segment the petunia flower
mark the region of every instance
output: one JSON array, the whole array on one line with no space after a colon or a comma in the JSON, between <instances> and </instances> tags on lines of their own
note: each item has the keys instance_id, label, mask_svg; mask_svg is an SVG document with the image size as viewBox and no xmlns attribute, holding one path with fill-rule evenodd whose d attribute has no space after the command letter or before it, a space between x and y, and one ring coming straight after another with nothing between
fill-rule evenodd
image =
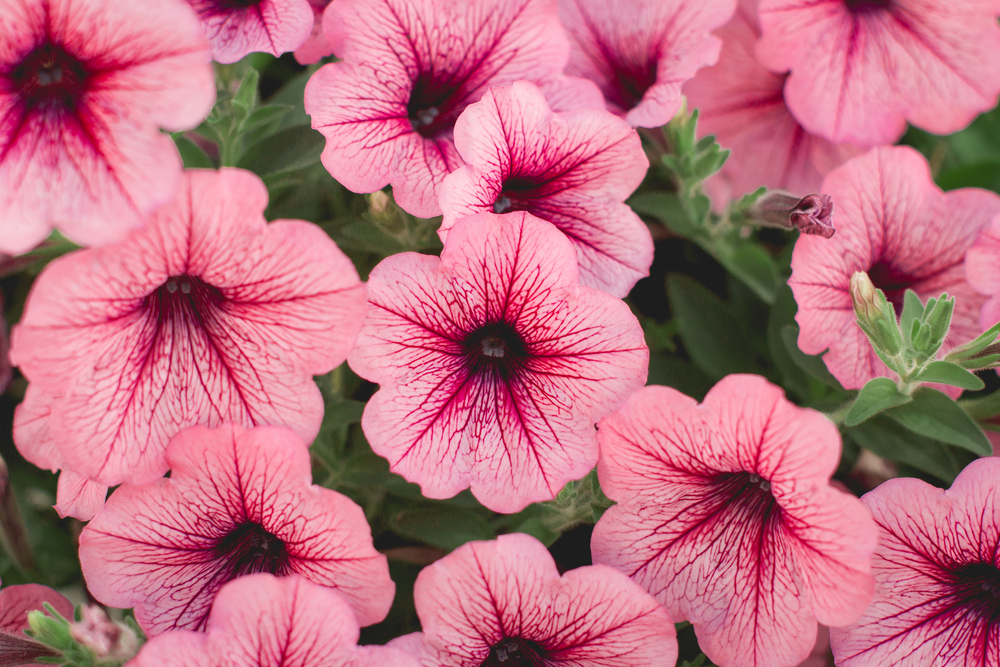
<instances>
[{"instance_id":1,"label":"petunia flower","mask_svg":"<svg viewBox=\"0 0 1000 667\"><path fill-rule=\"evenodd\" d=\"M334 52L326 37L323 28L323 13L332 0L308 0L314 14L314 21L311 33L307 40L294 53L295 59L301 64L306 65L315 63Z\"/></svg>"},{"instance_id":2,"label":"petunia flower","mask_svg":"<svg viewBox=\"0 0 1000 667\"><path fill-rule=\"evenodd\" d=\"M345 359L366 308L365 291L351 262L317 226L301 221L264 222L267 190L257 176L240 170L204 171L187 171L178 198L151 217L147 228L112 246L75 252L51 263L35 281L20 323L13 329L11 359L45 395L50 417L45 428L60 457L56 464L102 485L149 483L168 470L163 454L168 440L183 428L198 424L288 425L308 443L317 435L324 402L311 376L328 372ZM22 452L37 446L23 429L31 419L26 414L13 435Z\"/></svg>"},{"instance_id":3,"label":"petunia flower","mask_svg":"<svg viewBox=\"0 0 1000 667\"><path fill-rule=\"evenodd\" d=\"M596 82L606 98L608 109L621 116L633 127L658 127L667 123L681 107L681 84L694 77L699 68L713 64L718 60L721 41L709 33L727 22L733 14L737 0L635 0L625 3L615 0L559 0L560 18L571 38L572 50L566 73Z\"/></svg>"},{"instance_id":4,"label":"petunia flower","mask_svg":"<svg viewBox=\"0 0 1000 667\"><path fill-rule=\"evenodd\" d=\"M602 565L579 567L560 576L552 556L538 540L525 534L513 533L489 542L470 542L421 571L414 587L414 601L423 631L419 654L425 667L562 667L674 667L678 654L676 635L665 610L653 598L616 570ZM393 644L413 650L415 641Z\"/></svg>"},{"instance_id":5,"label":"petunia flower","mask_svg":"<svg viewBox=\"0 0 1000 667\"><path fill-rule=\"evenodd\" d=\"M792 255L790 284L799 307L796 317L800 330L798 345L806 354L819 354L830 348L823 358L829 370L846 389L859 389L872 378L891 375L857 324L848 288L852 274L860 270L868 273L875 287L882 289L900 316L906 289L911 289L924 301L945 292L957 298L951 328L944 350L974 338L980 333L979 311L986 298L975 292L965 279L965 252L1000 208L1000 195L971 187L944 193L933 183L927 161L908 146L873 149L838 168L825 177L821 190L832 198L836 209L836 235L829 239L812 236L799 236Z\"/></svg>"},{"instance_id":6,"label":"petunia flower","mask_svg":"<svg viewBox=\"0 0 1000 667\"><path fill-rule=\"evenodd\" d=\"M714 33L724 41L717 64L700 70L694 78L684 84L683 91L690 107L699 109L698 132L700 137L715 135L719 143L732 152L719 173L706 181L705 188L716 209L723 210L728 202L760 187L789 190L800 197L819 191L824 174L863 151L850 145L835 145L806 131L793 116L786 105L783 94L786 74L774 74L758 63L753 52L760 30L754 11L755 3L743 0L729 23Z\"/></svg>"},{"instance_id":7,"label":"petunia flower","mask_svg":"<svg viewBox=\"0 0 1000 667\"><path fill-rule=\"evenodd\" d=\"M175 435L166 452L172 476L144 486L123 485L113 493L102 511L85 527L80 537L80 563L90 591L103 604L125 608L134 607L136 618L148 635L175 629L205 629L213 599L226 582L261 571L280 576L298 574L318 584L338 589L355 611L362 626L377 622L386 617L394 592L386 557L375 551L364 511L346 496L311 484L310 459L306 444L288 428L224 426L214 429L198 426Z\"/></svg>"},{"instance_id":8,"label":"petunia flower","mask_svg":"<svg viewBox=\"0 0 1000 667\"><path fill-rule=\"evenodd\" d=\"M151 639L128 665L137 667L417 667L417 662L405 652L381 646L357 646L359 627L350 607L335 591L318 586L298 576L278 579L264 572L241 578L224 586L214 601L206 633L181 630L166 633Z\"/></svg>"},{"instance_id":9,"label":"petunia flower","mask_svg":"<svg viewBox=\"0 0 1000 667\"><path fill-rule=\"evenodd\" d=\"M314 14L309 0L186 0L200 17L205 36L211 43L214 59L223 64L235 63L251 52L266 52L276 56L300 48L310 36L314 23Z\"/></svg>"},{"instance_id":10,"label":"petunia flower","mask_svg":"<svg viewBox=\"0 0 1000 667\"><path fill-rule=\"evenodd\" d=\"M450 228L460 219L479 212L525 211L555 224L574 244L580 268L580 283L623 298L639 278L646 276L653 259L653 241L643 221L623 202L643 181L648 165L638 134L621 120L601 109L583 109L562 113L552 113L540 89L525 81L489 89L480 102L468 106L455 124L455 146L467 165L451 173L442 184L440 201L444 216L439 233L444 241Z\"/></svg>"},{"instance_id":11,"label":"petunia flower","mask_svg":"<svg viewBox=\"0 0 1000 667\"><path fill-rule=\"evenodd\" d=\"M361 426L375 452L388 458L393 471L418 484L427 498L447 498L468 487L485 506L497 512L516 512L533 502L552 499L568 481L583 477L598 460L595 423L618 407L629 393L645 384L648 354L639 325L623 302L605 293L579 285L575 249L557 228L522 211L500 216L488 212L466 218L451 229L441 258L410 253L389 256L372 271L368 284L371 308L348 362L357 374L382 386L366 405Z\"/></svg>"},{"instance_id":12,"label":"petunia flower","mask_svg":"<svg viewBox=\"0 0 1000 667\"><path fill-rule=\"evenodd\" d=\"M934 134L949 134L966 126L976 115L995 106L1000 89L1000 70L993 66L1000 58L1000 5L992 0L955 0L944 3L903 0L760 0L758 11L762 34L756 53L761 63L775 73L791 72L784 89L785 100L795 117L809 132L835 142L867 147L894 143L904 133L907 121Z\"/></svg>"},{"instance_id":13,"label":"petunia flower","mask_svg":"<svg viewBox=\"0 0 1000 667\"><path fill-rule=\"evenodd\" d=\"M193 128L207 116L214 102L215 90L210 53L192 10L179 0L144 0L136 3L113 0L0 0L0 252L23 253L44 240L55 226L72 241L87 245L116 241L143 224L144 218L174 197L182 171L181 158L170 137L160 132L160 128L175 131Z\"/></svg>"},{"instance_id":14,"label":"petunia flower","mask_svg":"<svg viewBox=\"0 0 1000 667\"><path fill-rule=\"evenodd\" d=\"M869 571L877 530L860 500L831 486L830 479L840 459L840 439L836 426L818 412L798 407L786 400L781 389L756 376L730 374L711 389L701 404L671 388L651 385L634 394L620 411L598 424L601 457L597 470L603 491L618 504L609 509L595 527L592 539L593 562L611 565L628 575L664 605L674 622L690 620L704 653L720 667L793 667L807 658L817 639L817 622L830 626L844 625L859 618L871 599L873 582Z\"/></svg>"},{"instance_id":15,"label":"petunia flower","mask_svg":"<svg viewBox=\"0 0 1000 667\"><path fill-rule=\"evenodd\" d=\"M989 226L984 227L976 239L966 252L965 261L965 268L967 281L977 292L989 298L982 306L980 317L981 326L984 331L1000 321L1000 214L994 216Z\"/></svg>"},{"instance_id":16,"label":"petunia flower","mask_svg":"<svg viewBox=\"0 0 1000 667\"><path fill-rule=\"evenodd\" d=\"M838 667L922 667L926 665L946 665L950 667L984 667L1000 664L1000 500L997 482L1000 477L1000 459L984 458L967 465L947 492L916 479L902 478L889 480L862 498L878 525L879 539L873 562L876 586L873 601L861 619L847 627L833 628L830 641Z\"/></svg>"},{"instance_id":17,"label":"petunia flower","mask_svg":"<svg viewBox=\"0 0 1000 667\"><path fill-rule=\"evenodd\" d=\"M466 106L479 100L490 86L521 80L536 83L564 105L586 106L597 102L575 83L560 76L568 58L569 46L558 19L555 0L337 0L324 12L324 32L340 62L326 65L312 76L305 90L305 108L312 118L312 126L325 135L327 141L322 160L328 171L347 188L356 192L372 192L392 183L395 201L408 212L425 218L441 214L437 191L444 176L463 164L453 142L453 125Z\"/></svg>"}]
</instances>

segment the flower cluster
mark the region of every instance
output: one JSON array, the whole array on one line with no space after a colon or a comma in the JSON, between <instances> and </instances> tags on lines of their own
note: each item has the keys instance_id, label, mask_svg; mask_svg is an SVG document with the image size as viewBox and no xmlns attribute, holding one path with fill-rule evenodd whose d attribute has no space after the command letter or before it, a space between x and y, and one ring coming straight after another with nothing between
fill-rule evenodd
<instances>
[{"instance_id":1,"label":"flower cluster","mask_svg":"<svg viewBox=\"0 0 1000 667\"><path fill-rule=\"evenodd\" d=\"M0 571L61 585L79 582L91 602L132 611L124 620L97 606L74 607L56 590L32 582L0 590L0 666L44 663L94 667L558 667L674 667L682 658L729 667L843 666L1000 666L1000 468L983 431L1000 422L1000 403L987 369L1000 367L1000 195L939 171L952 156L943 142L922 154L919 129L895 147L909 123L930 133L957 132L1000 96L1000 5L994 0L954 0L951 6L896 0L0 0L0 270L12 327L0 311L0 391L21 399L11 418L12 443L25 461L60 474L57 483L18 498L0 458L0 536L10 552ZM80 572L34 559L33 542L71 526ZM398 591L390 561L425 566ZM276 95L266 77L286 79Z\"/></svg>"}]
</instances>

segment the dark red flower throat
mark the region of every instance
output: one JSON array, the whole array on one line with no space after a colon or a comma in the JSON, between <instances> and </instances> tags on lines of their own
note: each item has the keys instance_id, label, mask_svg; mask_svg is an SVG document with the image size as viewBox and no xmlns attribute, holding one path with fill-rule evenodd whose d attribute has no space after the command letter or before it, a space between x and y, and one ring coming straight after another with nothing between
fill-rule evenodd
<instances>
[{"instance_id":1,"label":"dark red flower throat","mask_svg":"<svg viewBox=\"0 0 1000 667\"><path fill-rule=\"evenodd\" d=\"M551 664L546 658L548 653L537 643L517 637L513 638L505 637L491 648L489 655L480 667L547 667Z\"/></svg>"},{"instance_id":2,"label":"dark red flower throat","mask_svg":"<svg viewBox=\"0 0 1000 667\"><path fill-rule=\"evenodd\" d=\"M259 573L268 573L278 576L283 576L289 573L289 555L284 542L257 523L247 521L236 526L217 542L214 556L225 565L219 570L220 579L227 582L242 576Z\"/></svg>"},{"instance_id":3,"label":"dark red flower throat","mask_svg":"<svg viewBox=\"0 0 1000 667\"><path fill-rule=\"evenodd\" d=\"M74 110L85 90L90 73L84 64L59 45L47 43L36 48L8 74L15 90L20 93L21 100L27 110Z\"/></svg>"},{"instance_id":4,"label":"dark red flower throat","mask_svg":"<svg viewBox=\"0 0 1000 667\"><path fill-rule=\"evenodd\" d=\"M956 600L964 609L963 615L968 612L978 617L980 621L988 623L992 626L1000 625L1000 568L990 563L973 563L954 569L951 574Z\"/></svg>"},{"instance_id":5,"label":"dark red flower throat","mask_svg":"<svg viewBox=\"0 0 1000 667\"><path fill-rule=\"evenodd\" d=\"M522 370L528 355L523 338L510 324L503 321L484 324L466 336L464 344L467 367L472 376L492 375L504 381L516 378Z\"/></svg>"}]
</instances>

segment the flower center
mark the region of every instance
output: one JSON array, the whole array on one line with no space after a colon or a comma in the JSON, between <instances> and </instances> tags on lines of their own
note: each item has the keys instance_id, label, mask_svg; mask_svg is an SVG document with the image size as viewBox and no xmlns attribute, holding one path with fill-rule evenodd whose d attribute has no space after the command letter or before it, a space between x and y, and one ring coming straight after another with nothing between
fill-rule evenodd
<instances>
[{"instance_id":1,"label":"flower center","mask_svg":"<svg viewBox=\"0 0 1000 667\"><path fill-rule=\"evenodd\" d=\"M538 644L526 639L505 637L499 642L491 647L489 655L480 667L546 667L550 664L546 659L546 651Z\"/></svg>"},{"instance_id":2,"label":"flower center","mask_svg":"<svg viewBox=\"0 0 1000 667\"><path fill-rule=\"evenodd\" d=\"M638 105L650 87L654 85L656 81L658 66L657 58L651 56L646 62L612 63L614 69L615 79L604 93L609 101L623 111L627 111Z\"/></svg>"},{"instance_id":3,"label":"flower center","mask_svg":"<svg viewBox=\"0 0 1000 667\"><path fill-rule=\"evenodd\" d=\"M74 110L85 89L88 72L84 64L58 45L47 43L35 49L19 64L13 70L10 75L15 89L20 92L21 99L28 109Z\"/></svg>"},{"instance_id":4,"label":"flower center","mask_svg":"<svg viewBox=\"0 0 1000 667\"><path fill-rule=\"evenodd\" d=\"M283 541L265 529L259 524L252 522L246 522L237 526L217 542L214 552L217 559L225 563L219 574L227 581L250 574L261 573L268 573L278 576L283 576L289 572L289 559L286 546Z\"/></svg>"},{"instance_id":5,"label":"flower center","mask_svg":"<svg viewBox=\"0 0 1000 667\"><path fill-rule=\"evenodd\" d=\"M516 377L521 371L528 356L523 339L512 326L503 321L484 325L467 335L464 343L466 359L470 373L477 375L494 375L505 381Z\"/></svg>"},{"instance_id":6,"label":"flower center","mask_svg":"<svg viewBox=\"0 0 1000 667\"><path fill-rule=\"evenodd\" d=\"M194 317L197 321L202 319L200 313L208 307L214 306L225 299L220 291L197 277L186 275L170 276L155 292L146 298L148 306L159 310L160 315L166 317Z\"/></svg>"},{"instance_id":7,"label":"flower center","mask_svg":"<svg viewBox=\"0 0 1000 667\"><path fill-rule=\"evenodd\" d=\"M843 0L849 12L854 14L871 12L888 8L892 5L892 0Z\"/></svg>"},{"instance_id":8,"label":"flower center","mask_svg":"<svg viewBox=\"0 0 1000 667\"><path fill-rule=\"evenodd\" d=\"M1000 623L1000 570L995 565L988 563L972 563L962 567L953 573L956 593L958 597L964 605L983 620L995 624Z\"/></svg>"},{"instance_id":9,"label":"flower center","mask_svg":"<svg viewBox=\"0 0 1000 667\"><path fill-rule=\"evenodd\" d=\"M495 214L503 214L513 209L513 205L510 199L502 193L496 200L493 205L493 210Z\"/></svg>"},{"instance_id":10,"label":"flower center","mask_svg":"<svg viewBox=\"0 0 1000 667\"><path fill-rule=\"evenodd\" d=\"M415 80L407 106L408 117L413 128L420 136L430 139L450 133L459 114L464 107L462 103L462 82L449 79L445 81L439 80L431 72L422 72Z\"/></svg>"},{"instance_id":11,"label":"flower center","mask_svg":"<svg viewBox=\"0 0 1000 667\"><path fill-rule=\"evenodd\" d=\"M245 9L259 5L264 0L189 0L189 3L202 18L210 17L236 10Z\"/></svg>"},{"instance_id":12,"label":"flower center","mask_svg":"<svg viewBox=\"0 0 1000 667\"><path fill-rule=\"evenodd\" d=\"M737 513L741 519L749 524L754 524L766 530L772 526L772 522L779 521L783 512L772 494L771 482L756 474L743 471L723 474L716 476L714 494L717 500L716 504L726 506Z\"/></svg>"}]
</instances>

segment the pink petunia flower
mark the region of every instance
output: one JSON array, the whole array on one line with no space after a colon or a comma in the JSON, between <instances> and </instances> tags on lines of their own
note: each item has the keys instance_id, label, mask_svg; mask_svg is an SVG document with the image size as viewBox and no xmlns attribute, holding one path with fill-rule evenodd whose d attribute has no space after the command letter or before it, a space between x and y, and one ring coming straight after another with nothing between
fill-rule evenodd
<instances>
[{"instance_id":1,"label":"pink petunia flower","mask_svg":"<svg viewBox=\"0 0 1000 667\"><path fill-rule=\"evenodd\" d=\"M11 358L44 394L15 429L15 441L22 451L39 448L25 428L39 412L51 411L46 430L61 458L44 467L62 466L102 485L147 483L165 474L167 466L163 453L169 439L183 428L198 424L287 424L309 443L317 435L324 402L311 376L328 372L345 359L366 308L365 290L351 262L317 226L301 221L264 222L267 189L253 173L229 169L220 171L187 171L178 198L150 219L148 227L116 245L76 252L52 262L34 283L21 322L13 329Z\"/></svg>"},{"instance_id":2,"label":"pink petunia flower","mask_svg":"<svg viewBox=\"0 0 1000 667\"><path fill-rule=\"evenodd\" d=\"M976 239L966 252L965 261L965 268L967 281L977 292L990 298L982 305L980 316L981 327L984 331L1000 321L1000 213L994 217L989 225L982 230Z\"/></svg>"},{"instance_id":3,"label":"pink petunia flower","mask_svg":"<svg viewBox=\"0 0 1000 667\"><path fill-rule=\"evenodd\" d=\"M311 77L305 92L305 108L312 117L312 125L328 139L321 159L329 172L349 190L370 193L392 183L395 201L408 212L424 218L441 214L437 192L443 177L463 164L453 143L454 122L468 105L479 100L490 86L524 80L537 84L563 106L576 107L597 103L588 90L560 76L568 58L569 46L558 19L555 0L337 0L324 13L324 32L341 62L326 65Z\"/></svg>"},{"instance_id":4,"label":"pink petunia flower","mask_svg":"<svg viewBox=\"0 0 1000 667\"><path fill-rule=\"evenodd\" d=\"M874 285L883 290L900 316L906 289L912 289L924 301L945 292L956 297L952 328L943 349L974 339L980 332L979 312L985 298L975 292L965 279L964 257L967 249L1000 209L1000 195L971 187L944 193L933 183L927 161L909 147L876 148L831 172L824 180L821 190L832 197L836 208L836 235L829 239L800 235L792 254L790 284L799 307L796 319L800 327L798 346L809 355L829 350L822 358L830 371L846 389L859 389L874 377L892 375L858 327L849 292L850 277L857 271L867 271Z\"/></svg>"},{"instance_id":5,"label":"pink petunia flower","mask_svg":"<svg viewBox=\"0 0 1000 667\"><path fill-rule=\"evenodd\" d=\"M314 24L310 35L306 42L294 52L295 59L301 64L306 65L315 63L333 53L333 49L326 37L323 28L323 13L332 0L308 0L314 14Z\"/></svg>"},{"instance_id":6,"label":"pink petunia flower","mask_svg":"<svg viewBox=\"0 0 1000 667\"><path fill-rule=\"evenodd\" d=\"M947 492L916 479L902 478L889 480L861 499L873 515L879 529L879 543L872 563L876 582L874 600L860 620L847 627L831 629L831 642L836 662L840 667L922 667L926 665L946 665L950 667L985 667L1000 664L1000 499L997 482L1000 477L1000 459L988 458L973 462L962 471Z\"/></svg>"},{"instance_id":7,"label":"pink petunia flower","mask_svg":"<svg viewBox=\"0 0 1000 667\"><path fill-rule=\"evenodd\" d=\"M907 121L932 133L949 134L966 126L976 115L995 106L1000 89L1000 70L993 66L1000 58L1000 5L994 0L954 0L943 3L911 0L761 0L757 9L763 34L756 55L767 68L778 73L791 72L785 87L785 99L793 114L809 132L835 142L867 147L894 143L904 133Z\"/></svg>"},{"instance_id":8,"label":"pink petunia flower","mask_svg":"<svg viewBox=\"0 0 1000 667\"><path fill-rule=\"evenodd\" d=\"M155 637L145 645L137 657L128 663L131 667L418 667L416 660L402 651L381 646L357 646L359 627L350 607L337 592L316 585L296 575L279 579L267 574L253 574L223 586L213 604L206 633L178 630Z\"/></svg>"},{"instance_id":9,"label":"pink petunia flower","mask_svg":"<svg viewBox=\"0 0 1000 667\"><path fill-rule=\"evenodd\" d=\"M452 173L442 183L440 201L444 217L439 233L444 241L450 228L460 219L479 212L525 211L555 224L574 244L580 268L580 283L624 298L638 279L647 275L653 259L653 241L643 221L623 202L643 181L648 165L638 134L621 120L601 109L584 109L563 113L552 113L540 89L525 81L489 89L480 102L470 105L455 124L455 146L467 165Z\"/></svg>"},{"instance_id":10,"label":"pink petunia flower","mask_svg":"<svg viewBox=\"0 0 1000 667\"><path fill-rule=\"evenodd\" d=\"M578 285L576 253L569 241L552 225L521 211L502 216L486 213L466 218L451 229L441 258L409 253L395 255L378 264L369 277L371 309L348 361L357 374L382 386L365 407L362 426L374 451L388 459L394 471L421 485L425 497L448 498L469 486L479 501L496 512L516 512L533 502L552 499L568 481L581 478L594 466L598 453L594 424L619 406L626 396L644 384L649 356L640 327L623 302L605 293Z\"/></svg>"},{"instance_id":11,"label":"pink petunia flower","mask_svg":"<svg viewBox=\"0 0 1000 667\"><path fill-rule=\"evenodd\" d=\"M720 667L792 667L809 656L817 636L817 624L840 626L858 619L871 599L873 582L869 571L877 530L860 500L829 485L840 456L840 439L836 427L819 412L797 407L785 399L781 389L754 375L731 375L718 382L701 404L669 387L648 386L633 395L619 412L598 424L601 453L598 472L603 490L619 503L608 510L595 527L592 539L593 561L615 566L653 594L666 608L673 622L690 619L704 653Z\"/></svg>"},{"instance_id":12,"label":"pink petunia flower","mask_svg":"<svg viewBox=\"0 0 1000 667\"><path fill-rule=\"evenodd\" d=\"M633 127L658 127L667 123L681 107L681 84L694 77L699 68L714 64L719 56L720 40L709 33L727 22L733 14L737 0L632 0L626 3L615 0L559 0L560 17L571 37L572 51L566 73L596 82L604 94L608 109L621 116Z\"/></svg>"},{"instance_id":13,"label":"pink petunia flower","mask_svg":"<svg viewBox=\"0 0 1000 667\"><path fill-rule=\"evenodd\" d=\"M310 36L314 23L314 14L309 0L186 0L200 17L205 35L211 43L214 59L222 64L235 63L251 52L265 52L276 56L300 48Z\"/></svg>"},{"instance_id":14,"label":"pink petunia flower","mask_svg":"<svg viewBox=\"0 0 1000 667\"><path fill-rule=\"evenodd\" d=\"M729 23L714 33L724 41L718 63L702 70L682 87L690 107L699 109L698 136L715 135L719 143L732 152L721 171L704 183L716 209L721 210L732 200L763 185L771 189L784 189L801 196L819 191L824 174L862 151L850 145L834 145L824 139L809 134L794 118L785 103L783 89L787 75L771 73L756 61L753 48L759 36L759 28L753 8L755 3L744 0Z\"/></svg>"},{"instance_id":15,"label":"pink petunia flower","mask_svg":"<svg viewBox=\"0 0 1000 667\"><path fill-rule=\"evenodd\" d=\"M602 565L582 567L560 575L550 554L537 539L524 534L501 535L496 541L468 543L421 571L414 587L414 600L423 631L419 654L425 667L492 667L509 666L584 667L674 667L678 654L675 631L665 611L653 598L619 572ZM415 640L393 644L413 651Z\"/></svg>"},{"instance_id":16,"label":"pink petunia flower","mask_svg":"<svg viewBox=\"0 0 1000 667\"><path fill-rule=\"evenodd\" d=\"M209 112L216 96L209 48L189 7L179 0L147 0L125 3L114 0L0 0L0 252L18 254L38 245L55 226L74 242L89 245L119 240L175 195L182 168L179 152L160 128L178 132L196 126Z\"/></svg>"},{"instance_id":17,"label":"pink petunia flower","mask_svg":"<svg viewBox=\"0 0 1000 667\"><path fill-rule=\"evenodd\" d=\"M84 529L80 537L80 563L90 591L102 603L123 608L134 607L136 618L149 635L176 629L204 629L214 596L225 583L239 577L264 571L278 576L298 574L315 583L337 589L354 609L362 626L384 619L395 594L385 557L374 550L370 529L361 508L341 493L311 485L310 459L306 444L285 427L244 428L229 424L212 430L201 425L175 435L166 452L172 476L144 486L123 485L112 494L104 508Z\"/></svg>"}]
</instances>

